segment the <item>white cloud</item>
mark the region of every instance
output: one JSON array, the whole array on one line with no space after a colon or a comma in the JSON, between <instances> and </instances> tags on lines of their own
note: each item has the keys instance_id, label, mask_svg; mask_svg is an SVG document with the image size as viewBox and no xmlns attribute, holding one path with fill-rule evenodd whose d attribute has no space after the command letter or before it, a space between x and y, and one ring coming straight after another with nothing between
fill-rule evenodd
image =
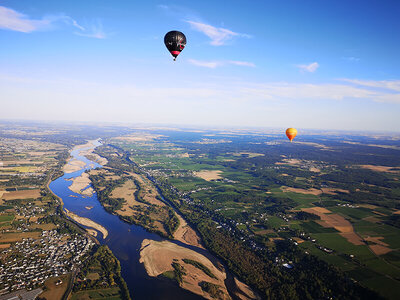
<instances>
[{"instance_id":1,"label":"white cloud","mask_svg":"<svg viewBox=\"0 0 400 300\"><path fill-rule=\"evenodd\" d=\"M202 67L211 68L213 69L221 66L228 65L233 65L249 67L255 67L255 64L251 62L241 61L203 61L191 59L188 59L188 62L193 65Z\"/></svg>"},{"instance_id":2,"label":"white cloud","mask_svg":"<svg viewBox=\"0 0 400 300\"><path fill-rule=\"evenodd\" d=\"M297 67L301 70L306 72L310 72L312 73L316 71L318 69L319 65L317 62L312 62L314 63L311 63L307 65L308 64L297 65Z\"/></svg>"},{"instance_id":3,"label":"white cloud","mask_svg":"<svg viewBox=\"0 0 400 300\"><path fill-rule=\"evenodd\" d=\"M228 61L229 64L231 64L239 66L254 67L255 67L255 64L251 62L241 61Z\"/></svg>"},{"instance_id":4,"label":"white cloud","mask_svg":"<svg viewBox=\"0 0 400 300\"><path fill-rule=\"evenodd\" d=\"M86 28L80 25L77 21L70 17L62 14L58 15L50 15L46 16L39 20L33 19L26 15L9 8L0 5L0 29L3 29L20 32L27 33L44 30L49 30L53 29L56 23L60 24L61 23L77 28L79 31L75 32L75 34L82 36L101 39L105 39L106 35L102 29L102 25L99 21L97 25L91 25Z\"/></svg>"},{"instance_id":5,"label":"white cloud","mask_svg":"<svg viewBox=\"0 0 400 300\"><path fill-rule=\"evenodd\" d=\"M211 40L210 44L216 46L220 46L224 45L235 37L245 37L249 38L252 36L245 34L237 33L227 29L223 28L218 28L208 24L198 22L190 21L185 21L188 23L192 26L192 28L207 35Z\"/></svg>"},{"instance_id":6,"label":"white cloud","mask_svg":"<svg viewBox=\"0 0 400 300\"><path fill-rule=\"evenodd\" d=\"M37 20L31 19L27 16L12 9L0 5L0 28L15 31L27 33L47 28L51 24L51 20L47 19Z\"/></svg>"},{"instance_id":7,"label":"white cloud","mask_svg":"<svg viewBox=\"0 0 400 300\"><path fill-rule=\"evenodd\" d=\"M105 39L107 36L103 29L102 23L99 21L97 21L97 24L93 24L86 28L82 27L81 31L75 32L76 35L93 38L101 39Z\"/></svg>"},{"instance_id":8,"label":"white cloud","mask_svg":"<svg viewBox=\"0 0 400 300\"><path fill-rule=\"evenodd\" d=\"M380 81L368 80L348 79L339 79L341 80L350 83L362 86L376 88L381 88L400 92L400 80L384 80Z\"/></svg>"},{"instance_id":9,"label":"white cloud","mask_svg":"<svg viewBox=\"0 0 400 300\"><path fill-rule=\"evenodd\" d=\"M221 62L215 61L201 61L192 59L188 59L188 62L193 65L203 67L209 68L213 68L213 69L219 66L221 66Z\"/></svg>"},{"instance_id":10,"label":"white cloud","mask_svg":"<svg viewBox=\"0 0 400 300\"><path fill-rule=\"evenodd\" d=\"M81 78L42 78L32 77L22 78L0 73L0 98L2 102L1 118L45 119L50 117L55 120L116 121L185 124L229 125L274 126L284 127L286 123L298 124L297 127L310 127L319 128L391 130L391 128L400 128L400 122L394 105L400 106L400 93L394 94L381 89L373 90L350 83L326 83L318 84L283 82L254 83L228 80L224 84L216 83L213 77L192 83L186 80L183 86L146 86L139 83L133 83L88 82ZM353 108L360 105L360 110ZM388 106L384 102L393 104ZM68 102L68 106L63 105ZM75 109L79 106L80 110Z\"/></svg>"},{"instance_id":11,"label":"white cloud","mask_svg":"<svg viewBox=\"0 0 400 300\"><path fill-rule=\"evenodd\" d=\"M346 60L352 62L356 62L360 61L360 58L351 56L347 57L342 57L343 60Z\"/></svg>"},{"instance_id":12,"label":"white cloud","mask_svg":"<svg viewBox=\"0 0 400 300\"><path fill-rule=\"evenodd\" d=\"M381 89L367 88L357 86L353 81L359 82L358 80L348 79L341 79L349 84L325 83L316 84L304 83L282 82L253 83L245 82L234 82L221 86L216 85L212 82L204 82L201 87L196 86L192 87L188 86L183 88L166 88L162 87L149 89L145 87L137 87L118 85L101 85L94 82L84 82L80 80L70 79L40 79L28 77L20 77L0 73L0 83L3 87L22 86L28 87L45 86L76 86L77 90L86 89L97 95L97 90L111 90L123 98L127 96L138 97L144 97L154 99L174 98L177 95L181 94L190 95L191 98L200 100L209 96L214 96L219 99L232 100L232 99L249 101L256 100L278 101L293 100L319 100L324 101L328 100L341 101L355 99L362 99L368 101L391 103L395 103L400 104L400 93L395 93ZM198 65L213 68L215 63L218 67L219 62L205 62L193 60L189 60L191 64L198 63ZM368 81L371 83L375 82L377 86L380 81Z\"/></svg>"},{"instance_id":13,"label":"white cloud","mask_svg":"<svg viewBox=\"0 0 400 300\"><path fill-rule=\"evenodd\" d=\"M292 83L283 82L279 83L269 83L256 85L255 87L249 87L242 89L254 97L257 97L272 100L286 99L299 100L315 99L326 100L363 99L373 99L378 95L376 92L348 85L340 84L319 84L297 83Z\"/></svg>"}]
</instances>

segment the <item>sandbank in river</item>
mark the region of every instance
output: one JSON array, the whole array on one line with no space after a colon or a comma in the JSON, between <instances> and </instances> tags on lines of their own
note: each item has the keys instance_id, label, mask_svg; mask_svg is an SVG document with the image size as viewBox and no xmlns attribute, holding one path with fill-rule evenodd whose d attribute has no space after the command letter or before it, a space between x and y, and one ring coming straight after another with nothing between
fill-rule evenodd
<instances>
[{"instance_id":1,"label":"sandbank in river","mask_svg":"<svg viewBox=\"0 0 400 300\"><path fill-rule=\"evenodd\" d=\"M81 217L77 215L65 208L64 209L68 217L69 217L78 223L85 226L93 228L98 231L102 233L104 239L108 236L108 232L106 228L105 228L99 224L87 218Z\"/></svg>"}]
</instances>

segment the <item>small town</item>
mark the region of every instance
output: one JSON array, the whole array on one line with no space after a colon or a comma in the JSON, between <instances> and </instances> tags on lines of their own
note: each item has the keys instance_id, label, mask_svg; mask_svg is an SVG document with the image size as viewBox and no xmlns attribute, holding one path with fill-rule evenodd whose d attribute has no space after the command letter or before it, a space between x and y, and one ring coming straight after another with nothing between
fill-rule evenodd
<instances>
[{"instance_id":1,"label":"small town","mask_svg":"<svg viewBox=\"0 0 400 300\"><path fill-rule=\"evenodd\" d=\"M0 265L0 295L21 289L32 289L42 285L46 279L68 273L77 268L82 256L89 251L94 244L94 242L86 236L80 235L59 234L55 229L50 231L43 231L39 240L28 238L16 243L11 247L0 252L0 258L4 263Z\"/></svg>"}]
</instances>

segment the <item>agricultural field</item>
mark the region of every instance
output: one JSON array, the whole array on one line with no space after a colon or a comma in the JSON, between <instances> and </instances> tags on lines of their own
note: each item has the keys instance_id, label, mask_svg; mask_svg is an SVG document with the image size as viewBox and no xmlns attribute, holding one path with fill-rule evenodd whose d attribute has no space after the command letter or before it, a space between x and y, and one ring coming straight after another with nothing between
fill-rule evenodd
<instances>
[{"instance_id":1,"label":"agricultural field","mask_svg":"<svg viewBox=\"0 0 400 300\"><path fill-rule=\"evenodd\" d=\"M25 239L36 239L40 237L42 230L51 230L58 227L53 221L46 219L47 215L55 213L57 205L54 196L50 194L46 187L47 183L60 167L63 155L67 148L60 144L32 140L0 137L0 241L0 245L11 245L16 242L20 242Z\"/></svg>"},{"instance_id":2,"label":"agricultural field","mask_svg":"<svg viewBox=\"0 0 400 300\"><path fill-rule=\"evenodd\" d=\"M66 155L67 148L63 145L59 144L32 140L9 138L0 138L0 184L3 188L0 191L6 191L4 197L9 198L13 195L7 195L7 192L16 191L21 191L25 190L28 192L35 187L39 187L45 184L46 180L58 169L62 162L62 157Z\"/></svg>"},{"instance_id":3,"label":"agricultural field","mask_svg":"<svg viewBox=\"0 0 400 300\"><path fill-rule=\"evenodd\" d=\"M75 136L63 126L56 131L49 126L29 134L29 128L21 126L11 130L0 126L0 252L15 248L16 243L26 243L27 239L37 239L46 231L69 235L78 234L66 221L55 214L59 205L46 188L47 180L61 175L71 146L84 143L84 139L102 138L103 146L96 148L94 154L107 159L107 164L101 169L90 171L89 176L98 197L106 210L117 215L126 222L134 223L165 236L199 248L204 247L216 254L237 278L263 294L285 299L289 295L311 295L315 298L378 298L399 299L400 286L400 171L399 140L383 136L351 135L344 136L337 134L326 136L313 133L296 138L292 144L276 134L242 130L190 130L112 128L102 131L93 127L81 128ZM121 296L112 284L115 277L106 277L99 267L90 269L77 282L84 288L75 290L73 298L117 298ZM91 285L105 280L111 284L97 290Z\"/></svg>"},{"instance_id":4,"label":"agricultural field","mask_svg":"<svg viewBox=\"0 0 400 300\"><path fill-rule=\"evenodd\" d=\"M72 278L72 274L62 275L64 276L55 277L51 278L46 281L44 285L44 291L40 296L41 298L50 299L62 299L62 298L67 291L68 287L71 283Z\"/></svg>"},{"instance_id":5,"label":"agricultural field","mask_svg":"<svg viewBox=\"0 0 400 300\"><path fill-rule=\"evenodd\" d=\"M210 134L206 132L180 133L154 130L146 132L146 139L136 140L134 133L125 138L109 139L110 143L127 154L129 158L158 182L161 187L175 191L175 204L188 214L193 210L206 212L218 230L225 230L251 249L276 250L279 243L286 241L294 245L298 251L315 257L339 268L361 285L376 291L385 297L392 299L400 298L400 192L400 162L398 150L343 143L335 137L323 140L310 136L304 141L295 142L289 145L272 135L267 143L259 134L214 133ZM282 264L294 258L292 253ZM368 138L360 138L367 145ZM295 262L291 267L297 268ZM391 289L386 286L398 287Z\"/></svg>"},{"instance_id":6,"label":"agricultural field","mask_svg":"<svg viewBox=\"0 0 400 300\"><path fill-rule=\"evenodd\" d=\"M50 192L46 186L53 176L58 176L62 165L67 154L67 146L60 144L42 141L38 139L26 139L25 135L22 139L0 137L0 266L2 267L0 289L2 295L15 289L44 287L45 291L42 297L49 299L61 299L63 295L63 284L56 287L52 283L58 274L65 274L60 277L67 279L70 270L68 266L70 258L63 252L65 247L76 247L77 252L84 250L80 247L88 242L86 238L78 235L74 242L70 240L80 232L57 213L59 202ZM42 262L43 255L31 256L31 253L39 253L43 251L52 255L52 261ZM16 268L23 268L19 273L12 270ZM60 248L56 255L54 245ZM11 256L15 265L10 266ZM26 278L36 278L35 282ZM13 132L16 136L19 132Z\"/></svg>"}]
</instances>

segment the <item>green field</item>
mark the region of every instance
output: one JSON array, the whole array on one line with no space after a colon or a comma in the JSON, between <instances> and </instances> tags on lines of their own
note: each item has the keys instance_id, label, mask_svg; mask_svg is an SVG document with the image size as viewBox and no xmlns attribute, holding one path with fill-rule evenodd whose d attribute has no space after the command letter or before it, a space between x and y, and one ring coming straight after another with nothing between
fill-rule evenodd
<instances>
[{"instance_id":1,"label":"green field","mask_svg":"<svg viewBox=\"0 0 400 300\"><path fill-rule=\"evenodd\" d=\"M0 215L0 223L5 222L10 222L14 220L14 215L2 215L4 214Z\"/></svg>"},{"instance_id":2,"label":"green field","mask_svg":"<svg viewBox=\"0 0 400 300\"><path fill-rule=\"evenodd\" d=\"M375 216L375 214L370 210L369 209L360 207L361 208L353 208L336 206L332 206L326 208L330 210L330 211L341 214L342 215L347 216L355 220L356 221L371 216Z\"/></svg>"},{"instance_id":3,"label":"green field","mask_svg":"<svg viewBox=\"0 0 400 300\"><path fill-rule=\"evenodd\" d=\"M274 249L274 241L265 242L268 237L278 237L286 239L302 234L316 240L315 244L309 240L298 244L299 248L339 268L361 283L393 298L393 293L382 290L391 284L395 287L399 282L384 276L400 279L400 230L386 223L394 211L393 196L400 195L397 176L366 170L351 168L351 164L360 164L359 149L350 157L348 152L334 151L330 152L318 150L314 147L297 145L303 152L291 152L288 147L285 154L278 150L282 145L265 148L264 141L252 144L241 137L231 144L201 144L202 135L196 133L197 137L191 137L185 140L184 134L174 139L166 134L162 139L122 145L126 149L133 149L131 159L141 164L152 163L145 167L150 170L159 170L165 174L167 182L189 197L198 205L211 212L215 220L235 220L238 225L233 227L247 234L254 234L258 241ZM382 237L381 242L387 243L392 251L384 255L376 256L367 245L355 245L340 235L338 229L321 226L313 216L298 214L300 209L316 206L325 208L349 221L361 239L371 237ZM316 195L282 191L282 187L289 187L307 189L337 188L348 190L350 193L341 193ZM191 173L202 170L222 170L221 176L227 180L209 181L196 177ZM299 159L299 164L281 164L288 159ZM261 153L264 155L234 155L234 153ZM310 165L318 168L322 172L310 172ZM224 139L235 140L234 135L223 135ZM388 180L394 186L391 197ZM332 249L332 253L324 252L324 247ZM318 156L311 158L313 151L318 151ZM338 204L350 204L357 207L340 206ZM190 157L182 157L182 153L189 153ZM382 284L371 284L374 279ZM371 159L370 153L362 159ZM362 206L362 204L372 204L375 206ZM348 160L343 164L344 156ZM217 134L210 139L217 139ZM368 245L375 245L370 240Z\"/></svg>"},{"instance_id":4,"label":"green field","mask_svg":"<svg viewBox=\"0 0 400 300\"><path fill-rule=\"evenodd\" d=\"M391 299L395 300L400 298L400 282L395 280L393 280L385 276L381 275L382 276L377 276L372 278L361 281L361 282L364 286L368 286L369 288L374 289L378 291L383 295L389 299Z\"/></svg>"},{"instance_id":5,"label":"green field","mask_svg":"<svg viewBox=\"0 0 400 300\"><path fill-rule=\"evenodd\" d=\"M122 299L119 293L120 292L119 288L115 287L115 288L100 289L92 290L78 291L80 292L73 293L70 299L73 300L97 299L108 299L113 300Z\"/></svg>"},{"instance_id":6,"label":"green field","mask_svg":"<svg viewBox=\"0 0 400 300\"><path fill-rule=\"evenodd\" d=\"M337 232L337 230L333 228L330 228L324 227L320 225L314 221L309 221L307 222L303 222L301 225L305 232L312 233L333 233Z\"/></svg>"}]
</instances>

